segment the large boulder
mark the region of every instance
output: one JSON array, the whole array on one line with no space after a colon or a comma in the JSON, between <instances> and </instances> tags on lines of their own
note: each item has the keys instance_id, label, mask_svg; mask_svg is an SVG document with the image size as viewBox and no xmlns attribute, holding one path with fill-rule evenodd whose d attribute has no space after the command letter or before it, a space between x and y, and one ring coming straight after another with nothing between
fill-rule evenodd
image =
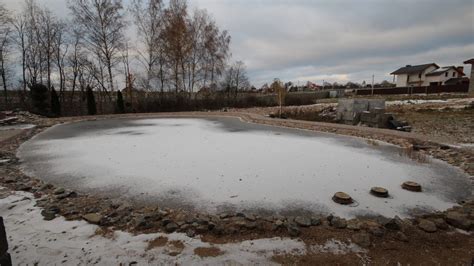
<instances>
[{"instance_id":1,"label":"large boulder","mask_svg":"<svg viewBox=\"0 0 474 266\"><path fill-rule=\"evenodd\" d=\"M301 233L301 231L297 225L298 224L293 223L289 223L287 227L288 232L290 236L295 237L299 236Z\"/></svg>"},{"instance_id":2,"label":"large boulder","mask_svg":"<svg viewBox=\"0 0 474 266\"><path fill-rule=\"evenodd\" d=\"M167 233L171 233L175 231L179 228L177 224L173 222L171 222L167 224L166 223L165 230Z\"/></svg>"},{"instance_id":3,"label":"large boulder","mask_svg":"<svg viewBox=\"0 0 474 266\"><path fill-rule=\"evenodd\" d=\"M102 216L102 215L95 213L88 213L83 216L83 219L90 223L95 224L100 224L101 221L103 217Z\"/></svg>"},{"instance_id":4,"label":"large boulder","mask_svg":"<svg viewBox=\"0 0 474 266\"><path fill-rule=\"evenodd\" d=\"M390 230L394 230L395 231L401 230L403 226L403 222L400 217L396 216L392 219L390 219L384 223L384 227Z\"/></svg>"},{"instance_id":5,"label":"large boulder","mask_svg":"<svg viewBox=\"0 0 474 266\"><path fill-rule=\"evenodd\" d=\"M468 231L471 229L472 223L467 214L465 214L457 212L448 212L445 219L447 223L453 226L454 227Z\"/></svg>"},{"instance_id":6,"label":"large boulder","mask_svg":"<svg viewBox=\"0 0 474 266\"><path fill-rule=\"evenodd\" d=\"M419 222L418 227L424 231L429 233L433 233L437 231L437 227L435 223L429 220L423 219L422 218Z\"/></svg>"},{"instance_id":7,"label":"large boulder","mask_svg":"<svg viewBox=\"0 0 474 266\"><path fill-rule=\"evenodd\" d=\"M345 219L338 217L333 217L330 221L330 225L334 227L339 229L343 229L347 227L347 221Z\"/></svg>"},{"instance_id":8,"label":"large boulder","mask_svg":"<svg viewBox=\"0 0 474 266\"><path fill-rule=\"evenodd\" d=\"M365 232L359 232L361 233L357 233L352 236L352 241L356 244L364 248L367 248L371 246L371 238L369 234Z\"/></svg>"},{"instance_id":9,"label":"large boulder","mask_svg":"<svg viewBox=\"0 0 474 266\"><path fill-rule=\"evenodd\" d=\"M48 221L52 220L56 218L56 212L49 210L42 210L41 213L42 217L43 215L44 220Z\"/></svg>"},{"instance_id":10,"label":"large boulder","mask_svg":"<svg viewBox=\"0 0 474 266\"><path fill-rule=\"evenodd\" d=\"M299 216L294 219L294 220L296 224L302 227L309 227L312 225L312 221L311 218L302 216Z\"/></svg>"}]
</instances>

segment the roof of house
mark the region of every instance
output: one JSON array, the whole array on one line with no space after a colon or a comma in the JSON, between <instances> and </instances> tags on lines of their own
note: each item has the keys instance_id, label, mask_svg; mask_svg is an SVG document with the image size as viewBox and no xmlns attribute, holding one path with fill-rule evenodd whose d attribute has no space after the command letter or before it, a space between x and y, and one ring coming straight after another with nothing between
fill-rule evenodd
<instances>
[{"instance_id":1,"label":"roof of house","mask_svg":"<svg viewBox=\"0 0 474 266\"><path fill-rule=\"evenodd\" d=\"M474 58L470 59L464 62L464 64L474 64Z\"/></svg>"},{"instance_id":2,"label":"roof of house","mask_svg":"<svg viewBox=\"0 0 474 266\"><path fill-rule=\"evenodd\" d=\"M392 75L407 74L414 74L419 73L425 70L431 66L436 66L434 67L439 68L439 66L438 65L434 63L429 63L431 64L413 65L415 66L408 65L397 70L391 73Z\"/></svg>"},{"instance_id":3,"label":"roof of house","mask_svg":"<svg viewBox=\"0 0 474 266\"><path fill-rule=\"evenodd\" d=\"M426 76L437 76L441 75L447 71L449 70L445 68L441 68L426 74Z\"/></svg>"},{"instance_id":4,"label":"roof of house","mask_svg":"<svg viewBox=\"0 0 474 266\"><path fill-rule=\"evenodd\" d=\"M447 67L443 67L439 69L438 69L426 74L426 76L438 76L443 74L451 69L452 69L456 71L462 76L466 75L457 67L455 66L445 66Z\"/></svg>"}]
</instances>

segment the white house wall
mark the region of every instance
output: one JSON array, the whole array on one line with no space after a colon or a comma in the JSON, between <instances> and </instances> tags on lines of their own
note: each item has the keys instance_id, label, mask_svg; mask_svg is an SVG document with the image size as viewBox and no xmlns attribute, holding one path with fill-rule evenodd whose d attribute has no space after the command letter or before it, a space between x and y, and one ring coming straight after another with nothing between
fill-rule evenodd
<instances>
[{"instance_id":1,"label":"white house wall","mask_svg":"<svg viewBox=\"0 0 474 266\"><path fill-rule=\"evenodd\" d=\"M399 87L406 87L407 85L407 75L405 74L400 74L402 75L397 75L396 80L396 86Z\"/></svg>"},{"instance_id":2,"label":"white house wall","mask_svg":"<svg viewBox=\"0 0 474 266\"><path fill-rule=\"evenodd\" d=\"M446 81L444 79L444 74L437 76L428 76L423 84L423 86L429 86L431 82L442 82Z\"/></svg>"},{"instance_id":3,"label":"white house wall","mask_svg":"<svg viewBox=\"0 0 474 266\"><path fill-rule=\"evenodd\" d=\"M443 74L436 76L430 76L426 77L426 79L423 84L423 86L429 86L431 82L441 82L442 85L444 85L446 81L452 78L460 77L457 71L453 69L449 69L449 71L447 71L448 75L446 76L444 72Z\"/></svg>"},{"instance_id":4,"label":"white house wall","mask_svg":"<svg viewBox=\"0 0 474 266\"><path fill-rule=\"evenodd\" d=\"M426 74L429 73L430 73L436 70L437 69L439 69L434 66L432 66L428 67L423 73L422 76L423 84L422 82L421 86L428 86L429 84L429 82L427 81L429 77L426 77Z\"/></svg>"}]
</instances>

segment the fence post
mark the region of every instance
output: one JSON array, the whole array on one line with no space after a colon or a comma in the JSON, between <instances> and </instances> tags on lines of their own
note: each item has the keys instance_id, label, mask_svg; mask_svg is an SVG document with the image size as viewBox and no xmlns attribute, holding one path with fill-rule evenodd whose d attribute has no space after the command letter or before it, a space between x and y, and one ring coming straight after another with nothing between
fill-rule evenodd
<instances>
[{"instance_id":1,"label":"fence post","mask_svg":"<svg viewBox=\"0 0 474 266\"><path fill-rule=\"evenodd\" d=\"M8 243L4 224L3 219L4 218L0 216L0 265L3 266L11 266L12 264L11 257L9 253L8 252Z\"/></svg>"}]
</instances>

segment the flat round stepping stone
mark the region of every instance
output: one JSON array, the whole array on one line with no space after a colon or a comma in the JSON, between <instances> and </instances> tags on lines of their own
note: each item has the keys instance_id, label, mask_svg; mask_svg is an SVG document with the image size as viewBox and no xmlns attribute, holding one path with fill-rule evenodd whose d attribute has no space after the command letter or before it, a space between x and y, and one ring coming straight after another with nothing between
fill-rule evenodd
<instances>
[{"instance_id":1,"label":"flat round stepping stone","mask_svg":"<svg viewBox=\"0 0 474 266\"><path fill-rule=\"evenodd\" d=\"M402 183L402 188L409 191L417 192L421 192L422 190L422 189L421 185L415 182L409 181Z\"/></svg>"},{"instance_id":2,"label":"flat round stepping stone","mask_svg":"<svg viewBox=\"0 0 474 266\"><path fill-rule=\"evenodd\" d=\"M370 191L371 194L377 197L386 198L389 196L388 190L384 188L380 187L372 187Z\"/></svg>"},{"instance_id":3,"label":"flat round stepping stone","mask_svg":"<svg viewBox=\"0 0 474 266\"><path fill-rule=\"evenodd\" d=\"M353 199L346 193L342 192L336 192L332 198L334 202L345 205L348 205L353 203Z\"/></svg>"}]
</instances>

